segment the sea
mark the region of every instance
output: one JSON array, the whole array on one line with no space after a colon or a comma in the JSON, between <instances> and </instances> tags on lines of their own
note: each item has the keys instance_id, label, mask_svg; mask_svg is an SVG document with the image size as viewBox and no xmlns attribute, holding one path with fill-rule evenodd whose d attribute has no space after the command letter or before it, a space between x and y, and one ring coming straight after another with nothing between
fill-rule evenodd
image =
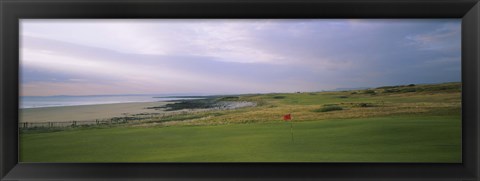
<instances>
[{"instance_id":1,"label":"sea","mask_svg":"<svg viewBox=\"0 0 480 181\"><path fill-rule=\"evenodd\" d=\"M20 108L31 108L54 107L68 106L87 105L109 104L118 103L148 102L169 101L174 100L197 99L199 98L191 98L179 96L180 97L161 95L93 95L91 96L24 96L20 97Z\"/></svg>"}]
</instances>

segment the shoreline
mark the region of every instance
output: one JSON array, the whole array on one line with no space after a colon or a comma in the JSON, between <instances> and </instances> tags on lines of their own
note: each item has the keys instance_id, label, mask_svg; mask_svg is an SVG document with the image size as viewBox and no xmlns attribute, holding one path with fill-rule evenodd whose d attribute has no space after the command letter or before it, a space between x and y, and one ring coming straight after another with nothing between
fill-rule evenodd
<instances>
[{"instance_id":1,"label":"shoreline","mask_svg":"<svg viewBox=\"0 0 480 181\"><path fill-rule=\"evenodd\" d=\"M256 106L256 103L243 101L199 101L202 102L199 107L198 103L193 103L193 107L188 106L193 102L191 102L184 100L164 100L166 101L144 102L114 103L110 104L81 105L71 106L44 107L38 108L23 108L19 109L19 123L37 123L60 122L73 122L71 121L85 122L116 118L129 117L133 117L149 115L173 115L179 112L193 112L209 110L228 110L246 107ZM170 107L178 104L182 105L174 109Z\"/></svg>"},{"instance_id":2,"label":"shoreline","mask_svg":"<svg viewBox=\"0 0 480 181\"><path fill-rule=\"evenodd\" d=\"M141 101L123 102L105 103L87 104L69 105L55 105L51 106L35 107L21 107L18 109L33 109L48 108L65 107L83 106L88 106L103 105L120 104L137 103L143 103L160 102L175 102L178 100L167 100L165 101Z\"/></svg>"},{"instance_id":3,"label":"shoreline","mask_svg":"<svg viewBox=\"0 0 480 181\"><path fill-rule=\"evenodd\" d=\"M106 119L110 118L123 116L126 114L130 115L135 114L140 114L145 113L149 114L156 113L164 113L164 110L156 109L148 109L148 107L157 107L172 103L173 102L161 101L157 101L153 102L136 102L120 103L102 104L86 105L64 106L49 107L29 108L19 108L19 122L30 122L34 123L41 122L68 122L74 120L78 121L82 121L100 119Z\"/></svg>"}]
</instances>

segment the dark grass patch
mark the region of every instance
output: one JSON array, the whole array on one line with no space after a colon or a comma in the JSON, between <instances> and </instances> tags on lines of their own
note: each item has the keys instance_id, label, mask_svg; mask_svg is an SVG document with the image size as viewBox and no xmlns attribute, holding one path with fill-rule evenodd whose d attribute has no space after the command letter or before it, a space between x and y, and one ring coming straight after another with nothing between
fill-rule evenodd
<instances>
[{"instance_id":1,"label":"dark grass patch","mask_svg":"<svg viewBox=\"0 0 480 181\"><path fill-rule=\"evenodd\" d=\"M407 88L394 88L386 89L382 92L385 93L406 93L413 92L422 91L422 89L420 88L415 88L409 87Z\"/></svg>"},{"instance_id":2,"label":"dark grass patch","mask_svg":"<svg viewBox=\"0 0 480 181\"><path fill-rule=\"evenodd\" d=\"M286 96L273 96L274 99L282 99L286 98Z\"/></svg>"},{"instance_id":3,"label":"dark grass patch","mask_svg":"<svg viewBox=\"0 0 480 181\"><path fill-rule=\"evenodd\" d=\"M313 110L313 112L325 112L336 111L343 110L343 107L336 105L324 105L322 108Z\"/></svg>"},{"instance_id":4,"label":"dark grass patch","mask_svg":"<svg viewBox=\"0 0 480 181\"><path fill-rule=\"evenodd\" d=\"M376 107L376 105L372 103L355 103L354 106L357 107Z\"/></svg>"},{"instance_id":5,"label":"dark grass patch","mask_svg":"<svg viewBox=\"0 0 480 181\"><path fill-rule=\"evenodd\" d=\"M240 99L240 97L236 96L229 96L225 97L219 98L219 101L236 101Z\"/></svg>"},{"instance_id":6,"label":"dark grass patch","mask_svg":"<svg viewBox=\"0 0 480 181\"><path fill-rule=\"evenodd\" d=\"M364 89L363 94L375 94L377 93L373 90L365 90Z\"/></svg>"},{"instance_id":7,"label":"dark grass patch","mask_svg":"<svg viewBox=\"0 0 480 181\"><path fill-rule=\"evenodd\" d=\"M422 92L436 93L447 92L457 92L461 91L461 83L445 83L447 84L431 85L421 85L411 84L407 85L389 86L378 87L377 89L383 89L382 93L401 93Z\"/></svg>"},{"instance_id":8,"label":"dark grass patch","mask_svg":"<svg viewBox=\"0 0 480 181\"><path fill-rule=\"evenodd\" d=\"M342 98L342 99L346 98L350 98L347 96L340 96L337 98Z\"/></svg>"},{"instance_id":9,"label":"dark grass patch","mask_svg":"<svg viewBox=\"0 0 480 181\"><path fill-rule=\"evenodd\" d=\"M407 93L408 92L415 92L418 90L415 88L403 88L405 89L401 89L401 92Z\"/></svg>"},{"instance_id":10,"label":"dark grass patch","mask_svg":"<svg viewBox=\"0 0 480 181\"><path fill-rule=\"evenodd\" d=\"M338 106L338 104L324 104L323 106L325 107L330 106Z\"/></svg>"},{"instance_id":11,"label":"dark grass patch","mask_svg":"<svg viewBox=\"0 0 480 181\"><path fill-rule=\"evenodd\" d=\"M186 109L202 109L213 108L217 106L217 101L214 99L199 99L195 100L182 100L182 101L171 104L168 104L164 106L156 107L154 108L165 108L167 112L168 111L172 111Z\"/></svg>"}]
</instances>

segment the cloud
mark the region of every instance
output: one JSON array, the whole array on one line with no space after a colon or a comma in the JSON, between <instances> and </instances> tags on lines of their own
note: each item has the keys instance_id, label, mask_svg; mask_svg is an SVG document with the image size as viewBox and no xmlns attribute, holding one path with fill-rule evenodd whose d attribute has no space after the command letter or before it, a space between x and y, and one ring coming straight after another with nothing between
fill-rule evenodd
<instances>
[{"instance_id":1,"label":"cloud","mask_svg":"<svg viewBox=\"0 0 480 181\"><path fill-rule=\"evenodd\" d=\"M231 65L227 63L222 64L211 57L187 56L172 56L132 54L127 54L69 43L25 36L22 38L21 61L23 69L27 71L31 70L47 72L54 72L61 79L52 79L28 81L28 79L36 76L24 73L25 94L30 95L36 91L40 94L49 93L56 93L58 88L62 90L71 91L70 87L77 84L78 90L70 94L78 94L79 90L83 90L87 93L92 91L103 92L110 89L102 88L107 84L121 89L113 92L128 93L132 92L141 93L175 92L180 91L187 92L193 90L204 92L229 92L234 91L255 92L259 90L268 91L276 86L266 86L261 83L252 80L256 78L251 76L249 80L243 80L250 75L244 75L246 67L235 70L237 64ZM43 88L51 91L38 90L39 85L44 85ZM228 67L227 72L222 72L222 68ZM217 66L219 69L211 69L211 66ZM60 86L62 82L70 86ZM226 74L225 76L217 76L221 73ZM215 91L207 90L215 87ZM29 88L35 91L27 91ZM245 66L250 65L238 64Z\"/></svg>"},{"instance_id":2,"label":"cloud","mask_svg":"<svg viewBox=\"0 0 480 181\"><path fill-rule=\"evenodd\" d=\"M460 67L460 20L317 20L311 19L299 20L89 20L21 20L21 61L22 95L86 94L175 93L238 93L316 91L341 87L362 87L388 85L404 83L423 83L459 80L460 69L450 67Z\"/></svg>"},{"instance_id":3,"label":"cloud","mask_svg":"<svg viewBox=\"0 0 480 181\"><path fill-rule=\"evenodd\" d=\"M411 35L407 36L406 39L410 40L409 45L415 46L420 50L424 50L457 51L460 49L461 39L459 38L461 33L460 28L459 29L460 24L456 22L452 23L448 23L443 25L432 31L426 33Z\"/></svg>"}]
</instances>

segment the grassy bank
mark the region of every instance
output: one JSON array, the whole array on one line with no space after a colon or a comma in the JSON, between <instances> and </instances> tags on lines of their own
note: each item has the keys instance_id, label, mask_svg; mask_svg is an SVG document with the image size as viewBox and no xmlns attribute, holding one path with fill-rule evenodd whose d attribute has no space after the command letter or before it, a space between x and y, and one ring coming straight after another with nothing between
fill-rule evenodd
<instances>
[{"instance_id":1,"label":"grassy bank","mask_svg":"<svg viewBox=\"0 0 480 181\"><path fill-rule=\"evenodd\" d=\"M388 162L461 162L461 87L459 83L450 83L435 85L413 85L384 87L375 89L334 92L316 92L280 94L244 95L219 99L231 101L241 101L256 102L257 106L231 110L218 110L171 117L167 120L152 120L140 123L108 127L89 127L60 130L53 132L22 132L20 139L20 160L26 162L205 162ZM292 112L295 142L291 142L290 123L281 121L281 116Z\"/></svg>"}]
</instances>

